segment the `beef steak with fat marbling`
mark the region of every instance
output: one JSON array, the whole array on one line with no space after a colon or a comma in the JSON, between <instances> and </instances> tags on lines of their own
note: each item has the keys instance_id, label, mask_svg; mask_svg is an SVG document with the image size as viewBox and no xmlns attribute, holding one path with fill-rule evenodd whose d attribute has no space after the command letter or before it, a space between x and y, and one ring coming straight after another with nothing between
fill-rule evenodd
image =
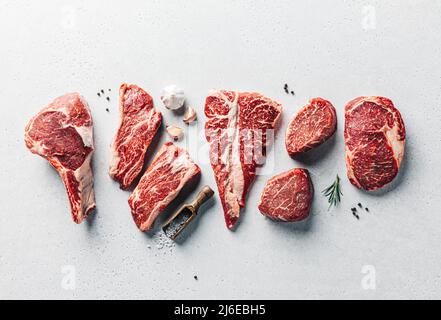
<instances>
[{"instance_id":1,"label":"beef steak with fat marbling","mask_svg":"<svg viewBox=\"0 0 441 320\"><path fill-rule=\"evenodd\" d=\"M353 100L348 103L345 108L345 127L344 132L346 148L346 156L347 174L351 183L358 188L366 190L375 190L381 188L391 182L397 175L404 155L405 141L405 127L400 113L394 106L390 99L376 96L370 97L360 97Z\"/></svg>"},{"instance_id":2,"label":"beef steak with fat marbling","mask_svg":"<svg viewBox=\"0 0 441 320\"><path fill-rule=\"evenodd\" d=\"M30 151L46 159L57 170L63 181L67 192L71 208L71 212L74 222L81 223L95 207L93 184L93 176L91 166L91 160L94 149L93 134L93 123L90 111L86 101L77 93L69 93L57 98L30 120L25 129L25 142Z\"/></svg>"},{"instance_id":3,"label":"beef steak with fat marbling","mask_svg":"<svg viewBox=\"0 0 441 320\"><path fill-rule=\"evenodd\" d=\"M330 102L321 98L315 98L310 100L308 104L298 111L291 121L287 129L285 137L285 144L288 154L292 157L309 150L321 144L330 138L335 133L337 126L337 121L336 110Z\"/></svg>"},{"instance_id":4,"label":"beef steak with fat marbling","mask_svg":"<svg viewBox=\"0 0 441 320\"><path fill-rule=\"evenodd\" d=\"M112 156L109 171L109 175L114 179L119 182L122 189L127 189L140 173L143 167L146 152L160 126L162 119L161 113L155 110L151 96L141 88L132 84L122 84L119 91L120 96L119 100L120 108L120 123L112 145Z\"/></svg>"},{"instance_id":5,"label":"beef steak with fat marbling","mask_svg":"<svg viewBox=\"0 0 441 320\"><path fill-rule=\"evenodd\" d=\"M295 168L275 176L268 180L263 190L258 208L262 214L274 220L279 221L291 222L303 220L309 216L310 209L313 197L313 187L307 169Z\"/></svg>"},{"instance_id":6,"label":"beef steak with fat marbling","mask_svg":"<svg viewBox=\"0 0 441 320\"><path fill-rule=\"evenodd\" d=\"M281 116L282 106L277 102L257 93L218 90L210 93L205 102L205 113L207 120L205 127L206 138L210 145L210 160L215 176L220 198L222 203L226 225L229 229L233 228L240 215L240 210L245 204L245 198L256 173L256 167L263 164L266 154L266 149L269 143L269 133L273 136L274 130Z\"/></svg>"}]
</instances>

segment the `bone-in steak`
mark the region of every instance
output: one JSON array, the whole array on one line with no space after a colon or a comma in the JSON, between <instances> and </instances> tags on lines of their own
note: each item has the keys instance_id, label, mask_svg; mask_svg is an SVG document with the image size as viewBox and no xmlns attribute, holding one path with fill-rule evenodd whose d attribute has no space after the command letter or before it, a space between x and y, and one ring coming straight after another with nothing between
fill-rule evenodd
<instances>
[{"instance_id":1,"label":"bone-in steak","mask_svg":"<svg viewBox=\"0 0 441 320\"><path fill-rule=\"evenodd\" d=\"M151 229L154 222L157 217L178 194L188 181L200 173L200 169L190 157L187 151L174 145L173 143L167 142L161 148L156 155L152 163L142 177L134 191L130 196L128 201L131 209L133 218L139 229L143 231Z\"/></svg>"},{"instance_id":2,"label":"bone-in steak","mask_svg":"<svg viewBox=\"0 0 441 320\"><path fill-rule=\"evenodd\" d=\"M256 166L263 164L266 153L268 131L274 129L280 117L282 108L280 104L258 93L245 93L229 91L214 91L206 98L205 111L206 118L205 131L206 138L210 145L210 162L214 171L227 227L232 229L240 214L240 208L244 206L247 193L256 173Z\"/></svg>"},{"instance_id":3,"label":"bone-in steak","mask_svg":"<svg viewBox=\"0 0 441 320\"><path fill-rule=\"evenodd\" d=\"M72 217L76 223L81 223L95 207L93 184L93 177L91 167L91 158L94 150L93 139L93 123L89 108L85 100L77 93L70 93L57 98L30 120L25 129L25 142L30 151L47 159L60 175L66 188L71 207Z\"/></svg>"},{"instance_id":4,"label":"bone-in steak","mask_svg":"<svg viewBox=\"0 0 441 320\"><path fill-rule=\"evenodd\" d=\"M119 182L122 189L128 188L141 171L144 163L145 154L149 146L161 123L162 116L161 113L156 111L153 105L153 101L150 95L138 86L131 84L122 84L120 88L120 123L112 147L112 157L109 171L109 175Z\"/></svg>"},{"instance_id":5,"label":"bone-in steak","mask_svg":"<svg viewBox=\"0 0 441 320\"><path fill-rule=\"evenodd\" d=\"M394 106L391 100L383 97L377 97L360 97L353 100L348 103L345 108L345 128L344 132L346 147L346 154L347 174L349 179L353 185L361 189L370 190L375 190L381 188L392 181L398 173L404 154L405 140L405 127L399 111Z\"/></svg>"},{"instance_id":6,"label":"bone-in steak","mask_svg":"<svg viewBox=\"0 0 441 320\"><path fill-rule=\"evenodd\" d=\"M262 214L276 221L299 221L308 217L313 197L313 187L307 169L295 168L291 170L275 176L267 181L261 196L261 200L258 207Z\"/></svg>"},{"instance_id":7,"label":"bone-in steak","mask_svg":"<svg viewBox=\"0 0 441 320\"><path fill-rule=\"evenodd\" d=\"M336 110L330 102L321 98L314 98L295 115L291 121L286 132L285 141L286 148L290 156L292 157L309 150L321 144L331 137L335 133L337 126Z\"/></svg>"}]
</instances>

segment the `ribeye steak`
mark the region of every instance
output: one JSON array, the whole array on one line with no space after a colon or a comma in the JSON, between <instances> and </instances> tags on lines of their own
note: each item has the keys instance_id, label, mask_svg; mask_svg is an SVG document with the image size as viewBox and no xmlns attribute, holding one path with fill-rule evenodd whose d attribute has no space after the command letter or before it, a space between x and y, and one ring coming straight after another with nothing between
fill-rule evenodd
<instances>
[{"instance_id":1,"label":"ribeye steak","mask_svg":"<svg viewBox=\"0 0 441 320\"><path fill-rule=\"evenodd\" d=\"M289 155L292 157L309 150L321 144L331 137L335 133L337 126L336 110L330 102L321 98L314 98L295 115L288 126L285 137L285 145Z\"/></svg>"},{"instance_id":2,"label":"ribeye steak","mask_svg":"<svg viewBox=\"0 0 441 320\"><path fill-rule=\"evenodd\" d=\"M153 105L153 101L150 95L138 86L131 84L122 84L120 88L120 123L112 147L112 157L109 171L109 175L119 182L122 189L128 188L141 171L144 163L145 154L161 123L162 117L161 113L156 111Z\"/></svg>"},{"instance_id":3,"label":"ribeye steak","mask_svg":"<svg viewBox=\"0 0 441 320\"><path fill-rule=\"evenodd\" d=\"M72 217L76 223L81 223L95 207L93 184L93 176L91 168L91 158L94 150L93 139L93 123L90 111L86 101L77 93L70 93L57 98L30 120L25 129L25 142L30 151L47 159L60 175L66 188L71 207Z\"/></svg>"},{"instance_id":4,"label":"ribeye steak","mask_svg":"<svg viewBox=\"0 0 441 320\"><path fill-rule=\"evenodd\" d=\"M405 140L405 127L400 113L394 106L391 100L383 97L377 97L360 97L353 100L348 103L345 108L345 128L344 132L346 147L346 154L347 174L350 181L353 185L361 189L368 190L375 190L381 188L392 181L398 173L404 154Z\"/></svg>"},{"instance_id":5,"label":"ribeye steak","mask_svg":"<svg viewBox=\"0 0 441 320\"><path fill-rule=\"evenodd\" d=\"M141 179L134 191L130 196L128 201L131 209L133 218L139 229L143 231L151 229L154 222L157 217L178 194L188 181L200 173L200 169L190 157L186 150L178 147L170 142L166 142L157 153L153 161Z\"/></svg>"},{"instance_id":6,"label":"ribeye steak","mask_svg":"<svg viewBox=\"0 0 441 320\"><path fill-rule=\"evenodd\" d=\"M280 117L282 108L280 104L258 93L237 92L220 90L212 92L206 99L205 106L205 113L207 120L205 127L206 138L210 145L210 162L214 171L227 227L231 229L239 218L240 208L244 206L247 193L256 173L256 166L263 164L266 154L266 148L268 144L267 137L269 131L274 129Z\"/></svg>"},{"instance_id":7,"label":"ribeye steak","mask_svg":"<svg viewBox=\"0 0 441 320\"><path fill-rule=\"evenodd\" d=\"M291 170L275 176L267 181L261 196L261 200L258 207L262 214L276 221L299 221L308 218L313 197L313 187L307 169L295 168Z\"/></svg>"}]
</instances>

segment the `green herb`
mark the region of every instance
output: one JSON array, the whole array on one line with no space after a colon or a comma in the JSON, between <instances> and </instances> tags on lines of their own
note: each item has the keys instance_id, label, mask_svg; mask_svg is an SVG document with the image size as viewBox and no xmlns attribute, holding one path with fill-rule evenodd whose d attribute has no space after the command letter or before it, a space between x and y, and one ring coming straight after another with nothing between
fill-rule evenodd
<instances>
[{"instance_id":1,"label":"green herb","mask_svg":"<svg viewBox=\"0 0 441 320\"><path fill-rule=\"evenodd\" d=\"M344 194L341 192L340 179L338 175L336 175L336 178L333 184L328 187L322 191L323 195L328 198L329 207L328 210L330 209L332 205L336 206L341 200L341 196Z\"/></svg>"}]
</instances>

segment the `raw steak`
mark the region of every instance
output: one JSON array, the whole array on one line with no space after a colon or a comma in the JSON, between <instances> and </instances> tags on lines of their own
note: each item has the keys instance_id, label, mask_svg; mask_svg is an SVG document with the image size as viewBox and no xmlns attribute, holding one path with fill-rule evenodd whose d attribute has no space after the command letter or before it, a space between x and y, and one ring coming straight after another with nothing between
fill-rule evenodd
<instances>
[{"instance_id":1,"label":"raw steak","mask_svg":"<svg viewBox=\"0 0 441 320\"><path fill-rule=\"evenodd\" d=\"M25 129L25 142L30 151L43 157L58 171L66 188L71 207L72 217L76 223L81 223L95 207L93 184L93 176L91 168L91 158L94 150L93 139L93 124L91 114L86 101L77 93L70 93L57 98L30 120Z\"/></svg>"},{"instance_id":2,"label":"raw steak","mask_svg":"<svg viewBox=\"0 0 441 320\"><path fill-rule=\"evenodd\" d=\"M337 126L336 110L330 102L321 98L315 98L310 100L308 104L301 109L294 117L291 121L286 132L285 143L288 154L292 157L309 150L321 144L331 137L335 133Z\"/></svg>"},{"instance_id":3,"label":"raw steak","mask_svg":"<svg viewBox=\"0 0 441 320\"><path fill-rule=\"evenodd\" d=\"M299 221L308 218L313 197L313 187L307 169L294 168L292 170L279 174L268 180L264 188L258 207L262 214L276 221Z\"/></svg>"},{"instance_id":4,"label":"raw steak","mask_svg":"<svg viewBox=\"0 0 441 320\"><path fill-rule=\"evenodd\" d=\"M200 169L190 157L187 151L174 145L173 143L167 142L161 148L156 155L152 163L144 174L128 201L131 209L133 218L139 229L143 231L151 229L154 222L157 217L178 194L185 184L192 178L200 173Z\"/></svg>"},{"instance_id":5,"label":"raw steak","mask_svg":"<svg viewBox=\"0 0 441 320\"><path fill-rule=\"evenodd\" d=\"M280 104L257 93L244 93L229 91L214 91L206 98L205 109L205 114L208 119L205 125L205 137L210 144L210 161L214 171L227 227L231 229L239 218L240 208L244 206L246 195L255 176L256 166L263 164L266 153L268 131L273 130L278 122L282 108Z\"/></svg>"},{"instance_id":6,"label":"raw steak","mask_svg":"<svg viewBox=\"0 0 441 320\"><path fill-rule=\"evenodd\" d=\"M127 189L142 170L145 154L161 123L162 117L161 113L156 111L153 105L153 101L150 95L138 86L130 84L122 84L120 88L120 123L112 147L112 157L109 172L110 176L120 183L121 189Z\"/></svg>"},{"instance_id":7,"label":"raw steak","mask_svg":"<svg viewBox=\"0 0 441 320\"><path fill-rule=\"evenodd\" d=\"M375 190L381 188L392 181L397 174L404 154L405 140L405 127L399 111L394 106L391 100L383 97L359 97L349 102L345 108L345 128L344 132L346 147L346 153L347 175L352 184L361 189L370 190Z\"/></svg>"}]
</instances>

